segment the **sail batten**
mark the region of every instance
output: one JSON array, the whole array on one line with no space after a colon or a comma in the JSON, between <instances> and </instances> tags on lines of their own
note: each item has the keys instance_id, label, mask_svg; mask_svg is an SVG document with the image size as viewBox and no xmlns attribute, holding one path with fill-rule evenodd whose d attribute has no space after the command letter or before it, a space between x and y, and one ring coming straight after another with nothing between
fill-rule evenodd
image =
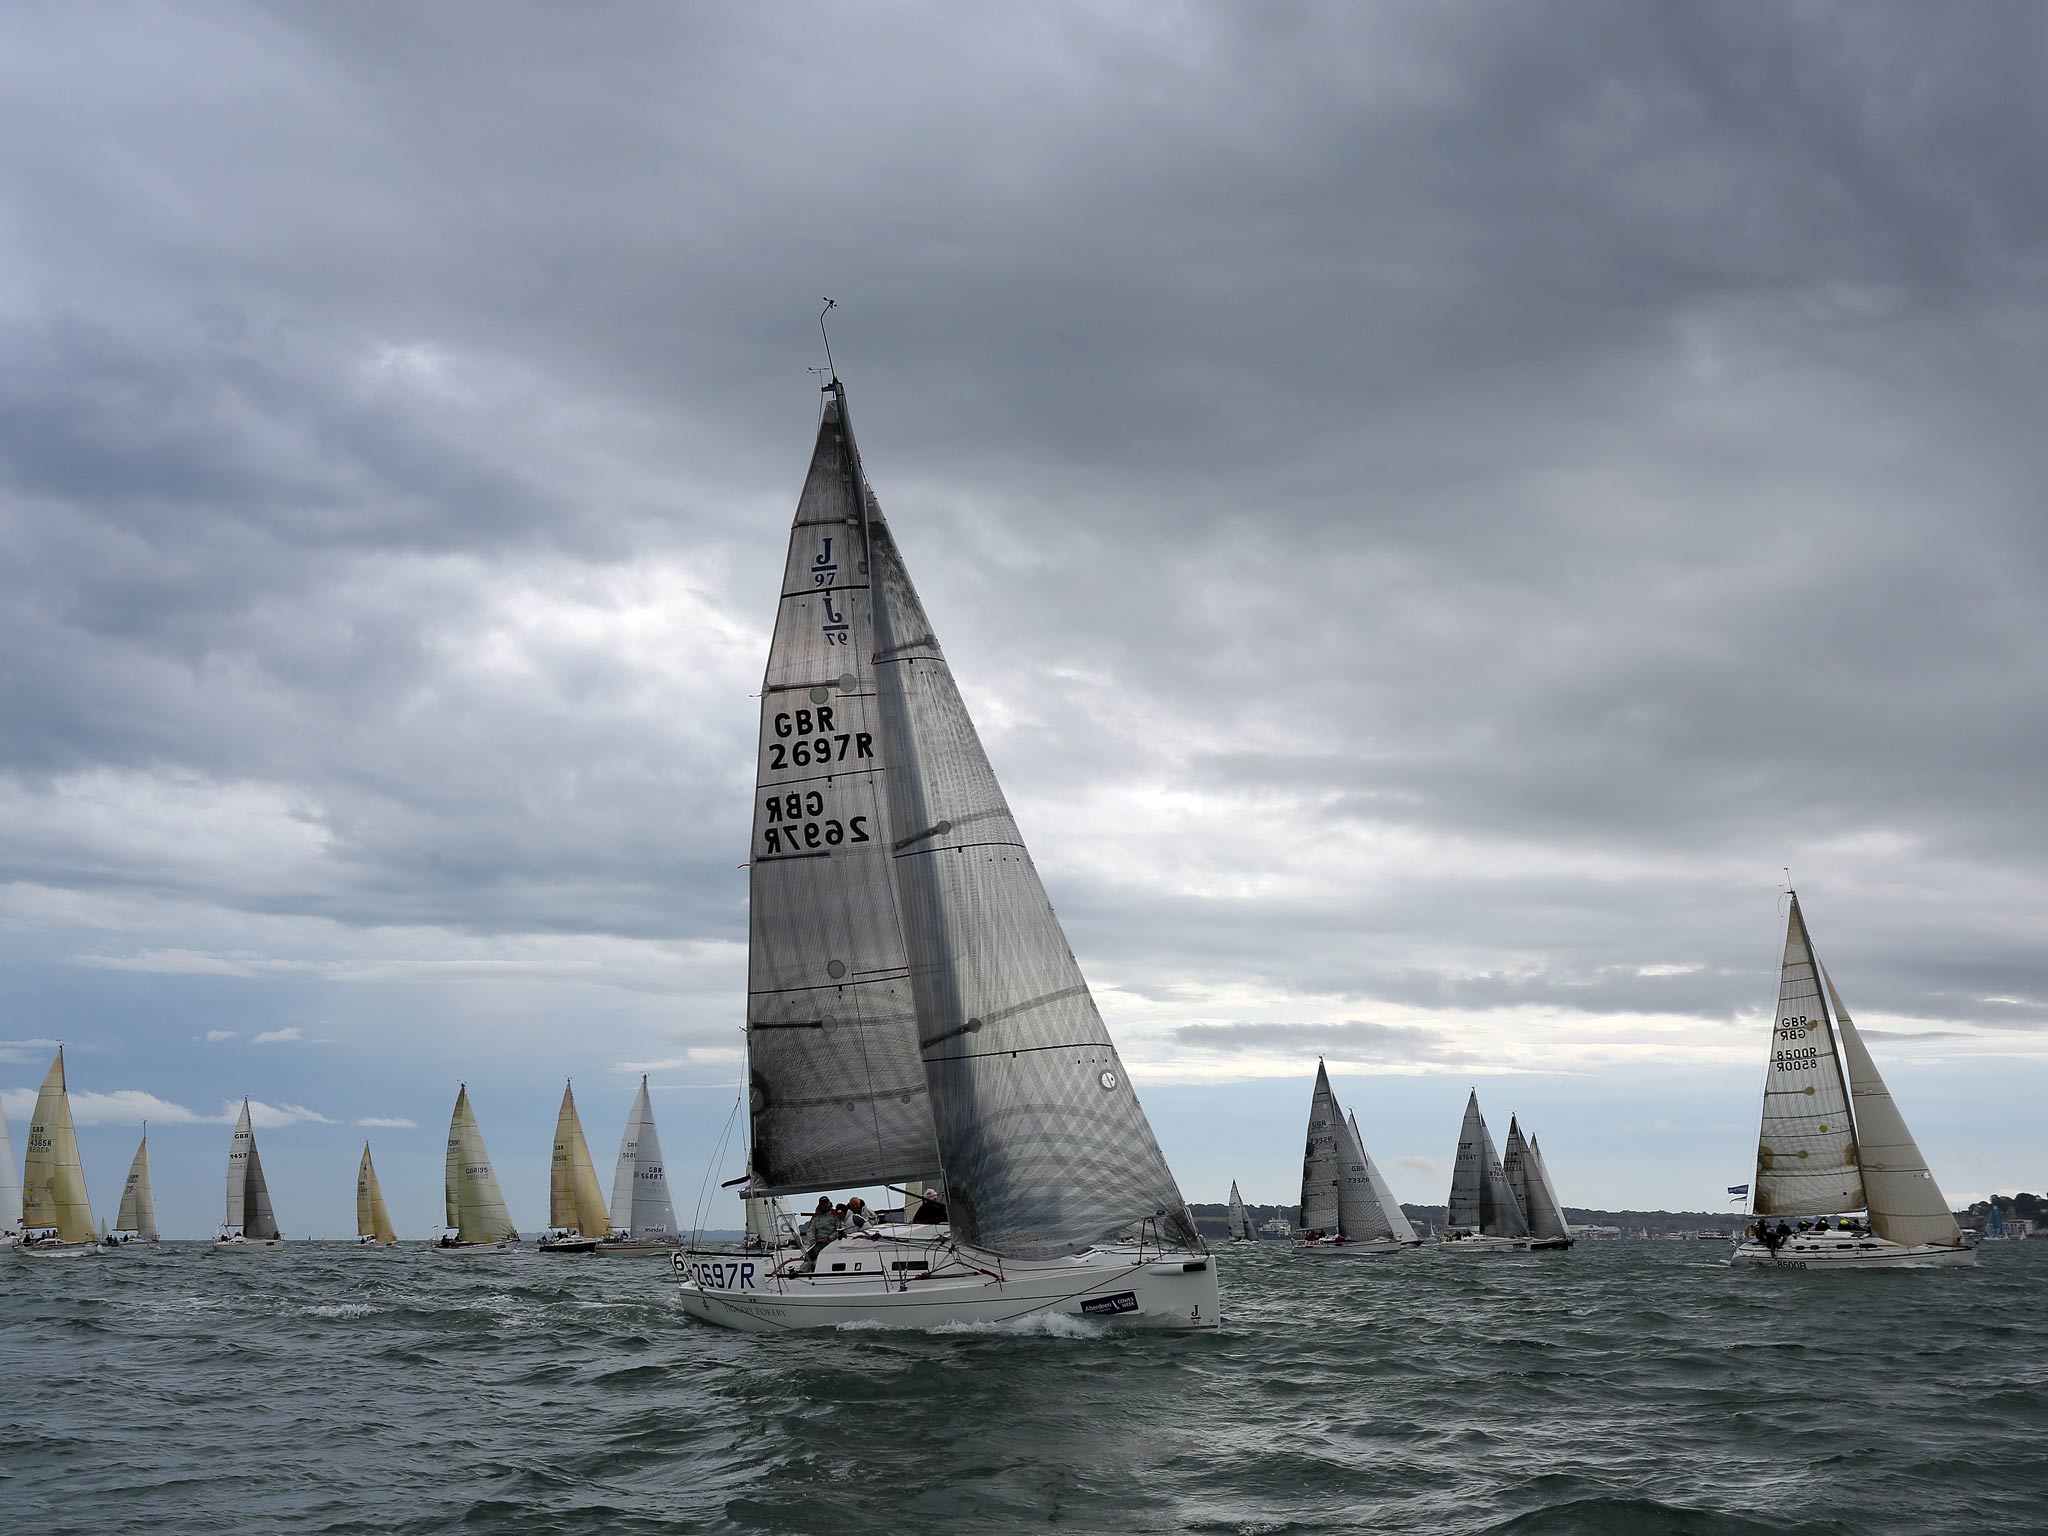
<instances>
[{"instance_id":1,"label":"sail batten","mask_svg":"<svg viewBox=\"0 0 2048 1536\"><path fill-rule=\"evenodd\" d=\"M900 1181L940 1163L889 854L892 820L885 780L889 759L876 698L871 578L858 462L850 431L836 398L828 400L793 523L762 694L750 867L749 1000L747 1022L750 1193L765 1195Z\"/></svg>"},{"instance_id":2,"label":"sail batten","mask_svg":"<svg viewBox=\"0 0 2048 1536\"><path fill-rule=\"evenodd\" d=\"M40 1088L28 1130L22 1185L22 1227L24 1232L55 1230L60 1241L68 1243L91 1242L96 1235L77 1145L75 1129L69 1104L62 1046Z\"/></svg>"},{"instance_id":3,"label":"sail batten","mask_svg":"<svg viewBox=\"0 0 2048 1536\"><path fill-rule=\"evenodd\" d=\"M1847 1078L1855 1102L1858 1156L1871 1226L1880 1237L1909 1247L1921 1245L1957 1246L1962 1242L1959 1226L1833 983L1822 969L1841 1042Z\"/></svg>"},{"instance_id":4,"label":"sail batten","mask_svg":"<svg viewBox=\"0 0 2048 1536\"><path fill-rule=\"evenodd\" d=\"M1177 1244L1200 1249L1200 1238L1049 901L890 530L861 473L841 392L834 392L849 454L849 486L865 524L877 698L891 827L905 829L893 849L893 878L931 1114L954 1235L1005 1256L1042 1259L1082 1251L1111 1234L1143 1223Z\"/></svg>"},{"instance_id":5,"label":"sail batten","mask_svg":"<svg viewBox=\"0 0 2048 1536\"><path fill-rule=\"evenodd\" d=\"M1796 894L1791 898L1771 1054L1763 1100L1752 1208L1759 1215L1812 1215L1862 1209L1866 1199L1848 1090L1809 935Z\"/></svg>"}]
</instances>

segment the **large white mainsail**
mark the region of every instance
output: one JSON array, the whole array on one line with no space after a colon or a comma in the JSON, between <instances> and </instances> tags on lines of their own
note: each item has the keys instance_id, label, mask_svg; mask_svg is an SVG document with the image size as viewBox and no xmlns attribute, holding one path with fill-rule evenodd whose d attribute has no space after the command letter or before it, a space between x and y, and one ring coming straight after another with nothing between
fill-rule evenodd
<instances>
[{"instance_id":1,"label":"large white mainsail","mask_svg":"<svg viewBox=\"0 0 2048 1536\"><path fill-rule=\"evenodd\" d=\"M1452 1187L1447 1205L1447 1227L1495 1237L1519 1238L1530 1235L1526 1218L1512 1190L1477 1103L1475 1088L1470 1094L1460 1134Z\"/></svg>"},{"instance_id":2,"label":"large white mainsail","mask_svg":"<svg viewBox=\"0 0 2048 1536\"><path fill-rule=\"evenodd\" d=\"M359 1164L356 1198L358 1240L387 1245L396 1243L397 1237L389 1215L371 1155L370 1146L366 1139Z\"/></svg>"},{"instance_id":3,"label":"large white mainsail","mask_svg":"<svg viewBox=\"0 0 2048 1536\"><path fill-rule=\"evenodd\" d=\"M1233 1179L1228 1202L1228 1224L1232 1240L1251 1240L1255 1237L1248 1209L1241 1197L1237 1182Z\"/></svg>"},{"instance_id":4,"label":"large white mainsail","mask_svg":"<svg viewBox=\"0 0 2048 1536\"><path fill-rule=\"evenodd\" d=\"M838 401L829 397L790 535L762 694L749 878L750 914L748 1025L749 1193L759 1196L901 1182L940 1163L891 864L891 813L884 779L892 757L877 715L870 557L859 467Z\"/></svg>"},{"instance_id":5,"label":"large white mainsail","mask_svg":"<svg viewBox=\"0 0 2048 1536\"><path fill-rule=\"evenodd\" d=\"M138 1240L153 1243L159 1240L148 1154L147 1130L146 1125L126 1178L115 1225L118 1232L134 1232Z\"/></svg>"},{"instance_id":6,"label":"large white mainsail","mask_svg":"<svg viewBox=\"0 0 2048 1536\"><path fill-rule=\"evenodd\" d=\"M1756 1215L1807 1216L1862 1209L1865 1199L1847 1087L1805 922L1795 894L1790 904L1773 1047L1766 1080L1752 1199Z\"/></svg>"},{"instance_id":7,"label":"large white mainsail","mask_svg":"<svg viewBox=\"0 0 2048 1536\"><path fill-rule=\"evenodd\" d=\"M649 1096L648 1079L644 1074L621 1140L609 1207L609 1221L613 1230L637 1239L667 1239L677 1236L676 1220Z\"/></svg>"},{"instance_id":8,"label":"large white mainsail","mask_svg":"<svg viewBox=\"0 0 2048 1536\"><path fill-rule=\"evenodd\" d=\"M1364 1147L1354 1113L1347 1113L1349 1130L1364 1159L1366 1174L1390 1235L1396 1242L1413 1245L1419 1241L1412 1226L1382 1173Z\"/></svg>"},{"instance_id":9,"label":"large white mainsail","mask_svg":"<svg viewBox=\"0 0 2048 1536\"><path fill-rule=\"evenodd\" d=\"M252 1127L250 1103L245 1096L232 1138L226 1173L226 1192L223 1234L239 1231L247 1241L275 1241L281 1237Z\"/></svg>"},{"instance_id":10,"label":"large white mainsail","mask_svg":"<svg viewBox=\"0 0 2048 1536\"><path fill-rule=\"evenodd\" d=\"M446 1203L454 1218L450 1222L459 1244L486 1244L517 1239L517 1230L509 1216L476 1119L467 1096L466 1083L461 1085L451 1119L447 1160L448 1189Z\"/></svg>"},{"instance_id":11,"label":"large white mainsail","mask_svg":"<svg viewBox=\"0 0 2048 1536\"><path fill-rule=\"evenodd\" d=\"M574 1103L572 1086L566 1083L552 1145L550 1177L550 1226L597 1239L610 1235L611 1219Z\"/></svg>"},{"instance_id":12,"label":"large white mainsail","mask_svg":"<svg viewBox=\"0 0 2048 1536\"><path fill-rule=\"evenodd\" d=\"M1904 1246L1926 1245L1959 1246L1962 1241L1959 1226L1839 995L1823 967L1854 1103L1859 1161L1871 1224L1879 1236Z\"/></svg>"},{"instance_id":13,"label":"large white mainsail","mask_svg":"<svg viewBox=\"0 0 2048 1536\"><path fill-rule=\"evenodd\" d=\"M0 1109L0 1242L13 1238L20 1230L22 1210L22 1187L16 1168L11 1140L4 1112Z\"/></svg>"},{"instance_id":14,"label":"large white mainsail","mask_svg":"<svg viewBox=\"0 0 2048 1536\"><path fill-rule=\"evenodd\" d=\"M1201 1240L1031 860L880 507L866 496L875 639L875 671L886 752L896 886L951 1226L957 1238L1001 1255L1029 1259L1077 1253L1126 1228L1145 1226L1174 1245L1201 1252ZM854 482L864 486L854 454Z\"/></svg>"},{"instance_id":15,"label":"large white mainsail","mask_svg":"<svg viewBox=\"0 0 2048 1536\"><path fill-rule=\"evenodd\" d=\"M88 1244L95 1242L95 1229L69 1105L62 1046L41 1085L29 1126L22 1186L22 1228L24 1233L54 1231L57 1243Z\"/></svg>"}]
</instances>

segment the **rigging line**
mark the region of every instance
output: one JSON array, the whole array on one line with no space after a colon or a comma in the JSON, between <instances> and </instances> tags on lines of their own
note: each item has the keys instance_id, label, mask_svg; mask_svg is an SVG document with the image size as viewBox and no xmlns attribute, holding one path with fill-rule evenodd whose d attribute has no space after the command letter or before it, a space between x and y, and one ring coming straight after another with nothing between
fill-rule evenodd
<instances>
[{"instance_id":1,"label":"rigging line","mask_svg":"<svg viewBox=\"0 0 2048 1536\"><path fill-rule=\"evenodd\" d=\"M711 1159L707 1162L693 1214L692 1229L692 1247L702 1240L703 1229L702 1224L707 1188L712 1172L718 1165L730 1137L732 1126L740 1106L740 1096L736 1095L734 1105L730 1111Z\"/></svg>"}]
</instances>

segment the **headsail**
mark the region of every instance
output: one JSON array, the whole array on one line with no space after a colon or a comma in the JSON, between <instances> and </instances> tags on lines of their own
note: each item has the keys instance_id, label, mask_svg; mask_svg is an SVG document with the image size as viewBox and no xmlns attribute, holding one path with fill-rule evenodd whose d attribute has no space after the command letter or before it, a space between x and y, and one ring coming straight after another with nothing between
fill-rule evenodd
<instances>
[{"instance_id":1,"label":"headsail","mask_svg":"<svg viewBox=\"0 0 2048 1536\"><path fill-rule=\"evenodd\" d=\"M604 1237L610 1234L612 1223L574 1103L572 1087L566 1083L552 1145L550 1181L550 1223L553 1227L575 1231L585 1237Z\"/></svg>"},{"instance_id":2,"label":"headsail","mask_svg":"<svg viewBox=\"0 0 2048 1536\"><path fill-rule=\"evenodd\" d=\"M245 1237L254 1240L274 1240L281 1236L275 1218L270 1195L251 1123L249 1101L245 1098L231 1145L228 1170L229 1187L227 1224L240 1227Z\"/></svg>"},{"instance_id":3,"label":"headsail","mask_svg":"<svg viewBox=\"0 0 2048 1536\"><path fill-rule=\"evenodd\" d=\"M1354 1113L1348 1115L1349 1129L1364 1158L1367 1176L1390 1234L1398 1242L1411 1243L1417 1241L1415 1232L1386 1180L1369 1153L1365 1151Z\"/></svg>"},{"instance_id":4,"label":"headsail","mask_svg":"<svg viewBox=\"0 0 2048 1536\"><path fill-rule=\"evenodd\" d=\"M1253 1239L1254 1235L1248 1210L1240 1195L1237 1183L1233 1180L1228 1203L1228 1222L1231 1236L1235 1239Z\"/></svg>"},{"instance_id":5,"label":"headsail","mask_svg":"<svg viewBox=\"0 0 2048 1536\"><path fill-rule=\"evenodd\" d=\"M827 402L791 534L762 696L751 853L748 1042L751 1193L768 1194L897 1182L939 1163L890 859L891 821L884 776L891 762L875 694L870 564L857 456L837 398Z\"/></svg>"},{"instance_id":6,"label":"headsail","mask_svg":"<svg viewBox=\"0 0 2048 1536\"><path fill-rule=\"evenodd\" d=\"M55 1230L61 1242L90 1242L96 1234L78 1151L66 1084L62 1046L41 1085L29 1126L22 1187L22 1230Z\"/></svg>"},{"instance_id":7,"label":"headsail","mask_svg":"<svg viewBox=\"0 0 2048 1536\"><path fill-rule=\"evenodd\" d=\"M1760 1215L1812 1215L1859 1209L1866 1203L1847 1089L1808 931L1795 893L1791 899L1777 1013L1772 1026L1773 1043L1764 1093L1756 1178L1753 1183L1753 1210Z\"/></svg>"},{"instance_id":8,"label":"headsail","mask_svg":"<svg viewBox=\"0 0 2048 1536\"><path fill-rule=\"evenodd\" d=\"M366 1139L359 1165L356 1201L358 1236L389 1244L397 1241L372 1159L369 1144Z\"/></svg>"},{"instance_id":9,"label":"headsail","mask_svg":"<svg viewBox=\"0 0 2048 1536\"><path fill-rule=\"evenodd\" d=\"M460 1088L451 1120L448 1160L451 1182L449 1201L457 1216L453 1224L462 1243L485 1243L517 1238L517 1231L509 1216L464 1084Z\"/></svg>"},{"instance_id":10,"label":"headsail","mask_svg":"<svg viewBox=\"0 0 2048 1536\"><path fill-rule=\"evenodd\" d=\"M1526 1218L1507 1180L1505 1172L1477 1104L1476 1089L1471 1092L1460 1135L1447 1214L1447 1225L1491 1236L1520 1237L1530 1235Z\"/></svg>"},{"instance_id":11,"label":"headsail","mask_svg":"<svg viewBox=\"0 0 2048 1536\"><path fill-rule=\"evenodd\" d=\"M647 1078L644 1074L621 1140L609 1208L609 1219L613 1230L637 1237L673 1237L678 1231L649 1096Z\"/></svg>"},{"instance_id":12,"label":"headsail","mask_svg":"<svg viewBox=\"0 0 2048 1536\"><path fill-rule=\"evenodd\" d=\"M1340 1161L1339 1230L1348 1241L1359 1241L1393 1238L1396 1234L1383 1209L1373 1183L1369 1162L1356 1129L1355 1120L1347 1120L1343 1127L1344 1154Z\"/></svg>"},{"instance_id":13,"label":"headsail","mask_svg":"<svg viewBox=\"0 0 2048 1536\"><path fill-rule=\"evenodd\" d=\"M147 1132L146 1127L128 1171L116 1220L116 1230L135 1232L142 1241L155 1242L159 1237L154 1206L148 1154Z\"/></svg>"},{"instance_id":14,"label":"headsail","mask_svg":"<svg viewBox=\"0 0 2048 1536\"><path fill-rule=\"evenodd\" d=\"M957 1238L1007 1256L1038 1259L1082 1251L1116 1231L1149 1222L1168 1241L1199 1249L1200 1239L1048 899L880 508L865 497L873 602L875 668L886 757L896 884L952 1230ZM865 487L840 391L834 387L856 489Z\"/></svg>"},{"instance_id":15,"label":"headsail","mask_svg":"<svg viewBox=\"0 0 2048 1536\"><path fill-rule=\"evenodd\" d=\"M1855 1105L1859 1161L1871 1225L1880 1237L1906 1246L1929 1245L1958 1246L1962 1241L1959 1226L1839 995L1823 968Z\"/></svg>"},{"instance_id":16,"label":"headsail","mask_svg":"<svg viewBox=\"0 0 2048 1536\"><path fill-rule=\"evenodd\" d=\"M22 1210L22 1187L17 1174L12 1145L4 1111L0 1109L0 1236L16 1232L20 1229Z\"/></svg>"},{"instance_id":17,"label":"headsail","mask_svg":"<svg viewBox=\"0 0 2048 1536\"><path fill-rule=\"evenodd\" d=\"M1303 1232L1336 1232L1339 1228L1339 1206L1338 1195L1340 1156L1338 1129L1341 1124L1340 1112L1324 1065L1320 1060L1311 1100L1303 1167L1299 1223Z\"/></svg>"},{"instance_id":18,"label":"headsail","mask_svg":"<svg viewBox=\"0 0 2048 1536\"><path fill-rule=\"evenodd\" d=\"M1518 1116L1511 1113L1510 1129L1502 1151L1502 1168L1509 1187L1525 1214L1525 1218L1529 1218L1529 1196L1527 1180L1527 1145L1519 1126Z\"/></svg>"},{"instance_id":19,"label":"headsail","mask_svg":"<svg viewBox=\"0 0 2048 1536\"><path fill-rule=\"evenodd\" d=\"M1539 1142L1533 1136L1528 1143L1525 1158L1525 1188L1524 1208L1532 1236L1541 1239L1571 1238L1572 1234L1541 1153Z\"/></svg>"}]
</instances>

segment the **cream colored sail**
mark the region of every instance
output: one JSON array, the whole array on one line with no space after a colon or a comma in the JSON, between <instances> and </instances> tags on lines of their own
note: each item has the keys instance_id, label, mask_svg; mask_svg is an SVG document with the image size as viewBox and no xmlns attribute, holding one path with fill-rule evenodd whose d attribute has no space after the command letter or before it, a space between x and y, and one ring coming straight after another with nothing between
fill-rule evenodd
<instances>
[{"instance_id":1,"label":"cream colored sail","mask_svg":"<svg viewBox=\"0 0 2048 1536\"><path fill-rule=\"evenodd\" d=\"M1934 1245L1959 1246L1962 1241L1959 1227L1833 983L1823 968L1855 1107L1859 1159L1871 1226L1880 1237L1905 1246Z\"/></svg>"},{"instance_id":2,"label":"cream colored sail","mask_svg":"<svg viewBox=\"0 0 2048 1536\"><path fill-rule=\"evenodd\" d=\"M392 1225L371 1156L369 1144L366 1140L359 1165L356 1205L358 1237L373 1238L377 1243L388 1244L397 1242L395 1230Z\"/></svg>"},{"instance_id":3,"label":"cream colored sail","mask_svg":"<svg viewBox=\"0 0 2048 1536\"><path fill-rule=\"evenodd\" d=\"M12 1145L4 1111L0 1109L0 1238L19 1232L22 1210L22 1188L17 1174Z\"/></svg>"},{"instance_id":4,"label":"cream colored sail","mask_svg":"<svg viewBox=\"0 0 2048 1536\"><path fill-rule=\"evenodd\" d=\"M466 1092L466 1084L461 1086L451 1119L448 1164L450 1182L449 1201L456 1218L453 1225L462 1243L488 1243L517 1237Z\"/></svg>"},{"instance_id":5,"label":"cream colored sail","mask_svg":"<svg viewBox=\"0 0 2048 1536\"><path fill-rule=\"evenodd\" d=\"M63 1052L61 1047L39 1090L28 1133L22 1191L24 1231L55 1231L62 1242L73 1243L94 1241L95 1229L79 1155L67 1091Z\"/></svg>"},{"instance_id":6,"label":"cream colored sail","mask_svg":"<svg viewBox=\"0 0 2048 1536\"><path fill-rule=\"evenodd\" d=\"M1808 932L1795 894L1790 905L1777 1013L1772 1026L1772 1049L1765 1089L1752 1205L1758 1215L1816 1215L1861 1209L1866 1202L1847 1087Z\"/></svg>"},{"instance_id":7,"label":"cream colored sail","mask_svg":"<svg viewBox=\"0 0 2048 1536\"><path fill-rule=\"evenodd\" d=\"M552 1146L550 1184L550 1226L570 1230L586 1237L606 1237L613 1227L574 1103L572 1086L565 1084Z\"/></svg>"},{"instance_id":8,"label":"cream colored sail","mask_svg":"<svg viewBox=\"0 0 2048 1536\"><path fill-rule=\"evenodd\" d=\"M125 1183L116 1223L116 1230L135 1233L142 1241L155 1242L159 1238L154 1207L148 1152L146 1124L144 1133L133 1159Z\"/></svg>"}]
</instances>

